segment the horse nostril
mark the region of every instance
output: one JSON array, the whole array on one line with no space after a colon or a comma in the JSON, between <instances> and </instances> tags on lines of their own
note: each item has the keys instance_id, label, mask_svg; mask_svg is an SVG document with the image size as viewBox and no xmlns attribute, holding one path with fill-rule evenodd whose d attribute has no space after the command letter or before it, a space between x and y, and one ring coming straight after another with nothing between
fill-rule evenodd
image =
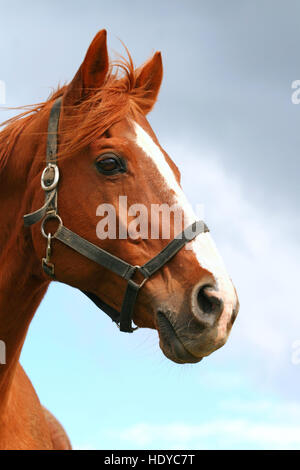
<instances>
[{"instance_id":1,"label":"horse nostril","mask_svg":"<svg viewBox=\"0 0 300 470\"><path fill-rule=\"evenodd\" d=\"M202 313L206 315L214 318L214 321L223 310L223 302L221 298L217 296L217 292L211 285L205 285L199 289L197 295L197 303Z\"/></svg>"}]
</instances>

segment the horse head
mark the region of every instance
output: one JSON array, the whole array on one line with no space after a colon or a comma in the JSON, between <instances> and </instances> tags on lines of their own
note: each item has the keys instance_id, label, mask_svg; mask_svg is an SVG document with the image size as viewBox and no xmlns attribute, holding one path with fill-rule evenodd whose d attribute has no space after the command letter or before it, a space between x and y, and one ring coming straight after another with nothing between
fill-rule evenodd
<instances>
[{"instance_id":1,"label":"horse head","mask_svg":"<svg viewBox=\"0 0 300 470\"><path fill-rule=\"evenodd\" d=\"M196 217L180 185L180 172L159 142L147 119L147 115L156 102L163 75L161 55L157 53L140 68L135 69L131 60L120 60L118 64L123 73L119 75L109 61L106 42L106 33L103 29L94 38L78 71L71 82L56 93L47 103L44 112L48 112L58 97L63 101L58 129L58 162L60 174L57 192L57 209L64 226L79 236L132 266L143 266L165 248L169 240L196 221ZM179 363L197 362L223 345L226 341L238 311L238 301L235 290L209 232L204 230L188 242L144 282L140 279L135 281L140 285L133 313L133 320L137 326L157 329L162 350L169 359ZM57 240L53 240L51 258L57 280L86 292L95 299L99 299L116 311L121 310L126 282L122 277ZM29 212L41 205L42 196L39 181L43 164L36 153L30 172L31 176L27 189L27 208ZM40 259L44 256L46 242L37 223L30 228L35 255ZM54 233L59 219L47 221L47 233Z\"/></svg>"}]
</instances>

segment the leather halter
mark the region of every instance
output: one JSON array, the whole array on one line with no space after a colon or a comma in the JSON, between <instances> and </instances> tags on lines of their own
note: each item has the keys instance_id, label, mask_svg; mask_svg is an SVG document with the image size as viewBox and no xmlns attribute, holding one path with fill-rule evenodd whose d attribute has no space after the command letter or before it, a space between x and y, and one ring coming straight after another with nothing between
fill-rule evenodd
<instances>
[{"instance_id":1,"label":"leather halter","mask_svg":"<svg viewBox=\"0 0 300 470\"><path fill-rule=\"evenodd\" d=\"M162 267L187 243L201 233L209 231L204 221L196 221L178 235L155 256L142 266L134 266L93 244L64 226L57 209L57 191L59 179L59 170L57 164L58 127L62 100L61 96L55 102L51 109L48 125L46 160L47 165L41 176L41 185L45 193L45 203L41 208L34 212L24 215L24 226L30 226L42 220L41 233L47 240L46 257L42 259L42 266L45 273L54 279L54 265L50 262L52 238L58 240L84 256L118 275L127 281L127 286L120 312L104 302L95 294L83 291L89 298L115 322L123 332L131 332L137 329L132 326L132 319L138 293L147 280ZM50 219L57 219L58 227L54 234L45 232L45 224ZM139 282L133 279L138 272L142 277L142 281Z\"/></svg>"}]
</instances>

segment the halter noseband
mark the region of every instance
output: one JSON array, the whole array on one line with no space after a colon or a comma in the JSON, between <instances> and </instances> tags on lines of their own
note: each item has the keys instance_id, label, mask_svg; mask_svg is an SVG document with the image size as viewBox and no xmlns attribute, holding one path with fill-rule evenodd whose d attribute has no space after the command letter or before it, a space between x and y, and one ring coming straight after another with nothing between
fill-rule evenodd
<instances>
[{"instance_id":1,"label":"halter noseband","mask_svg":"<svg viewBox=\"0 0 300 470\"><path fill-rule=\"evenodd\" d=\"M155 256L142 266L134 266L102 249L76 234L64 226L57 209L57 190L59 179L59 171L57 163L58 129L62 98L60 97L55 102L51 109L48 125L46 160L47 165L41 176L41 186L45 193L45 203L41 208L34 212L24 215L24 226L30 226L42 220L41 233L47 240L46 257L42 259L42 266L45 273L54 279L54 266L51 262L51 245L52 239L58 240L84 256L118 275L127 281L127 286L120 312L104 302L95 294L83 291L89 298L115 322L123 332L132 332L136 329L132 325L132 321L136 299L139 291L148 279L162 267L187 243L193 239L199 234L208 231L206 224L202 221L195 222L178 235ZM45 224L50 219L56 219L59 227L53 235L45 232ZM133 279L138 272L143 277L140 282Z\"/></svg>"}]
</instances>

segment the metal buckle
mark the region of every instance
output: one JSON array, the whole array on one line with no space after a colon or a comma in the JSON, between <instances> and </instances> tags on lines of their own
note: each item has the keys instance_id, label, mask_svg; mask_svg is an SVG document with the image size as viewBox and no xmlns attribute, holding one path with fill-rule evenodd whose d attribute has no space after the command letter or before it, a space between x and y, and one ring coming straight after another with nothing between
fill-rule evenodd
<instances>
[{"instance_id":1,"label":"metal buckle","mask_svg":"<svg viewBox=\"0 0 300 470\"><path fill-rule=\"evenodd\" d=\"M128 282L130 281L136 285L139 289L144 285L147 280L148 280L149 276L145 275L142 270L141 272L142 267L139 265L134 265L136 266L132 266L132 268L129 272L127 276L125 277ZM134 280L133 281L133 277L137 271L143 275L144 277L140 284Z\"/></svg>"},{"instance_id":2,"label":"metal buckle","mask_svg":"<svg viewBox=\"0 0 300 470\"><path fill-rule=\"evenodd\" d=\"M57 186L59 179L59 169L57 165L52 163L49 163L43 171L41 177L41 186L44 191L51 191ZM49 174L52 170L54 173L53 175Z\"/></svg>"}]
</instances>

